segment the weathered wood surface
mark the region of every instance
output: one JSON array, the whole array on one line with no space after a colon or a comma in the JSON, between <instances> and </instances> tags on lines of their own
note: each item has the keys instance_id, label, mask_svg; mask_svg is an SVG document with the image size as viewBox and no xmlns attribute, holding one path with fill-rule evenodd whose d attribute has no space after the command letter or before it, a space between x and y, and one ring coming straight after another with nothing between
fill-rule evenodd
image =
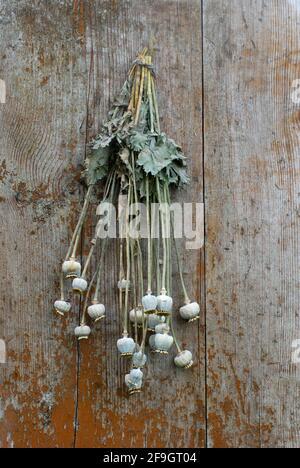
<instances>
[{"instance_id":1,"label":"weathered wood surface","mask_svg":"<svg viewBox=\"0 0 300 468\"><path fill-rule=\"evenodd\" d=\"M208 425L208 446L216 447L299 447L300 396L299 387L300 367L291 361L292 342L300 336L299 319L299 194L300 190L299 155L299 106L292 102L292 84L300 75L300 5L298 1L255 0L239 1L208 0L204 2L205 164L205 191L207 235L206 244L207 358L208 396L207 403Z\"/></svg>"},{"instance_id":2,"label":"weathered wood surface","mask_svg":"<svg viewBox=\"0 0 300 468\"><path fill-rule=\"evenodd\" d=\"M65 252L83 190L78 181L87 142L97 131L137 52L151 41L156 49L161 106L164 110L163 128L181 143L188 154L193 156L191 168L194 177L192 191L184 195L187 201L202 201L201 7L198 1L51 1L47 2L25 1L1 2L1 79L5 80L7 88L6 104L1 107L0 155L1 200L1 334L7 345L7 363L1 366L0 446L5 447L156 447L204 446L205 440L205 385L204 315L199 326L184 327L179 337L181 342L191 342L198 363L187 374L175 370L170 359L159 365L157 358L151 358L146 377L146 388L143 395L129 398L124 390L125 367L116 351L116 342L121 332L115 285L117 275L116 252L104 262L109 286L103 289L103 299L108 309L106 322L98 325L90 340L78 348L73 335L73 329L78 321L79 308L65 323L53 315L52 304L57 295L60 262ZM200 287L204 280L200 252L187 254L186 271L196 299L200 296Z\"/></svg>"},{"instance_id":3,"label":"weathered wood surface","mask_svg":"<svg viewBox=\"0 0 300 468\"><path fill-rule=\"evenodd\" d=\"M185 0L9 1L0 0L0 79L6 83L6 103L0 102L0 231L1 251L0 276L0 338L6 343L6 354L0 360L0 447L300 447L299 420L299 364L291 364L292 340L300 339L299 316L299 106L292 101L292 82L300 77L299 35L300 9L297 0ZM206 208L206 254L181 251L186 260L185 273L190 280L196 300L200 298L203 312L199 326L181 327L180 342L192 344L197 357L196 367L184 374L175 370L168 361L160 365L155 357L150 359L144 395L128 398L123 386L125 366L115 352L115 343L120 333L115 290L111 289L117 273L115 252L105 262L109 286L101 291L108 310L106 321L98 325L90 340L77 348L72 331L78 320L80 303L67 321L58 320L52 312L52 304L58 293L59 266L75 223L83 192L79 177L87 142L97 131L137 51L151 40L156 48L160 103L164 111L163 128L181 144L191 160L192 190L184 194L185 201L202 201L204 192Z\"/></svg>"},{"instance_id":4,"label":"weathered wood surface","mask_svg":"<svg viewBox=\"0 0 300 468\"><path fill-rule=\"evenodd\" d=\"M128 397L124 385L125 364L116 353L116 340L121 334L121 321L117 313L115 282L118 275L117 258L115 254L106 259L103 270L107 273L109 287L102 287L103 299L108 308L106 322L98 325L99 331L93 335L92 341L81 345L79 378L78 411L76 426L76 447L85 447L89 445L113 447L166 447L203 446L205 438L205 390L204 318L200 326L187 326L182 323L179 335L181 342L190 342L197 355L197 364L191 372L183 373L175 369L172 363L172 356L164 360L151 356L147 368L145 389L142 396ZM128 2L116 2L114 8L110 2L97 2L86 5L82 13L88 60L92 59L89 78L89 121L88 136L94 135L98 128L113 95L117 92L125 77L124 73L138 50L151 41L156 49L155 61L158 69L158 84L160 104L165 113L161 123L164 130L182 144L187 154L192 155L191 168L195 177L191 193L183 194L187 201L202 201L202 166L201 149L202 143L201 108L201 11L199 2L143 1L136 0ZM187 279L192 272L194 294L200 298L201 262L199 252L190 252L186 257L186 267ZM159 10L159 21L155 15ZM123 70L113 74L113 70ZM177 295L177 305L181 299ZM177 276L173 279L178 282Z\"/></svg>"}]
</instances>

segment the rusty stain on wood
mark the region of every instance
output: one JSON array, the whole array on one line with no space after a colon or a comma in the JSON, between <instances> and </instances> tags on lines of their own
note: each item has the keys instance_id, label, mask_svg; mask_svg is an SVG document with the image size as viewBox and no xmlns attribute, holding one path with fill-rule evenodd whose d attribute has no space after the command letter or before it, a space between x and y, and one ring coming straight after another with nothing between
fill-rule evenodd
<instances>
[{"instance_id":1,"label":"rusty stain on wood","mask_svg":"<svg viewBox=\"0 0 300 468\"><path fill-rule=\"evenodd\" d=\"M284 0L51 0L47 2L0 1L0 80L6 84L6 102L0 104L0 347L3 339L6 345L6 361L0 357L0 447L299 447L299 366L291 364L291 341L299 337L299 107L291 101L292 81L300 78L300 47L297 28L300 12L296 1ZM191 286L196 300L201 300L202 314L199 326L179 327L179 341L193 343L197 364L185 374L172 367L171 356L164 363L151 356L143 396L128 398L122 381L127 365L118 358L115 348L120 329L115 291L102 287L102 296L108 310L106 321L97 325L89 341L79 346L73 338L73 329L79 320L80 302L74 303L73 314L62 322L52 313L52 304L58 293L59 261L64 257L68 240L75 225L85 186L79 180L87 143L97 132L137 50L150 43L156 52L155 60L158 69L159 97L164 113L162 128L182 144L189 159L193 184L190 191L178 195L181 201L206 202L206 247L200 253L180 251L186 260L185 274L192 276ZM117 254L113 244L110 258L105 259L107 284L112 285L117 275ZM85 236L89 236L96 221L93 217L83 239L82 255L86 255Z\"/></svg>"},{"instance_id":2,"label":"rusty stain on wood","mask_svg":"<svg viewBox=\"0 0 300 468\"><path fill-rule=\"evenodd\" d=\"M204 1L204 56L205 178L206 221L207 367L207 380L208 388L207 409L208 447L299 447L300 441L296 422L300 416L299 393L299 368L291 369L291 342L300 331L298 318L299 298L299 197L299 110L290 99L293 80L299 78L299 38L297 27L300 12L294 1L227 1ZM286 393L286 386L289 381L292 389Z\"/></svg>"}]
</instances>

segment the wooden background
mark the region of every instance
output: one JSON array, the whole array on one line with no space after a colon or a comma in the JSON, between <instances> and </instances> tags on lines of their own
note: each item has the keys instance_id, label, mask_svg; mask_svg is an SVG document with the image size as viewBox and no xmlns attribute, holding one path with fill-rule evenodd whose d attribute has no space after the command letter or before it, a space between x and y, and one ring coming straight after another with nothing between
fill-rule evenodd
<instances>
[{"instance_id":1,"label":"wooden background","mask_svg":"<svg viewBox=\"0 0 300 468\"><path fill-rule=\"evenodd\" d=\"M293 100L293 81L300 78L300 2L296 0L202 0L0 0L0 77L7 85L6 103L0 103L0 338L6 342L6 362L0 364L0 447L291 447L300 447L300 364L292 363L293 341L299 339L300 180L299 145L300 104ZM185 275L203 310L198 325L184 325L178 320L180 342L191 346L197 358L195 366L184 374L171 365L172 356L164 362L152 357L147 372L143 396L128 397L123 384L125 366L114 349L121 330L113 285L117 270L115 251L103 265L109 286L101 291L109 312L104 323L98 325L90 340L77 347L72 331L78 321L80 304L76 304L68 320L60 321L51 310L57 296L60 264L77 217L84 190L79 180L87 142L95 135L138 50L150 43L155 46L163 129L181 143L190 160L192 189L178 197L183 201L205 202L205 248L200 252L181 252L185 259Z\"/></svg>"}]
</instances>

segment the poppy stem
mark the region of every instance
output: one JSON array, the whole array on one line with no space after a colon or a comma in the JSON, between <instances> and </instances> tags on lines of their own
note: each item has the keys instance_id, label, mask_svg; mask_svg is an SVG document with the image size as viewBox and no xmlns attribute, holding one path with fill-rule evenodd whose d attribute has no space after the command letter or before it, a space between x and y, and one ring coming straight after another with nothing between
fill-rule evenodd
<instances>
[{"instance_id":1,"label":"poppy stem","mask_svg":"<svg viewBox=\"0 0 300 468\"><path fill-rule=\"evenodd\" d=\"M69 260L70 257L75 259L78 244L80 237L82 227L85 220L93 188L93 185L90 185L86 194L84 203L78 222L74 231L68 251L65 260Z\"/></svg>"}]
</instances>

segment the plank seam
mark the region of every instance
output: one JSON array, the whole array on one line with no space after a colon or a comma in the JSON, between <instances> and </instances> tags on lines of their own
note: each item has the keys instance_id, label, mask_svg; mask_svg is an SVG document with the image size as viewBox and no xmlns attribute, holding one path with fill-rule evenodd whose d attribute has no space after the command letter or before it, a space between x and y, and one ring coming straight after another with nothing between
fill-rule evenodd
<instances>
[{"instance_id":1,"label":"plank seam","mask_svg":"<svg viewBox=\"0 0 300 468\"><path fill-rule=\"evenodd\" d=\"M201 0L201 61L202 97L202 185L204 209L203 217L204 227L203 263L204 267L204 282L203 280L204 289L203 293L204 297L204 302L203 300L204 308L204 339L205 361L205 370L204 374L205 384L204 400L205 408L205 448L208 448L208 392L207 390L208 378L207 345L207 328L206 299L207 301L206 292L206 219L205 198L206 194L205 189L205 94L204 90L205 85L204 66L204 0Z\"/></svg>"}]
</instances>

